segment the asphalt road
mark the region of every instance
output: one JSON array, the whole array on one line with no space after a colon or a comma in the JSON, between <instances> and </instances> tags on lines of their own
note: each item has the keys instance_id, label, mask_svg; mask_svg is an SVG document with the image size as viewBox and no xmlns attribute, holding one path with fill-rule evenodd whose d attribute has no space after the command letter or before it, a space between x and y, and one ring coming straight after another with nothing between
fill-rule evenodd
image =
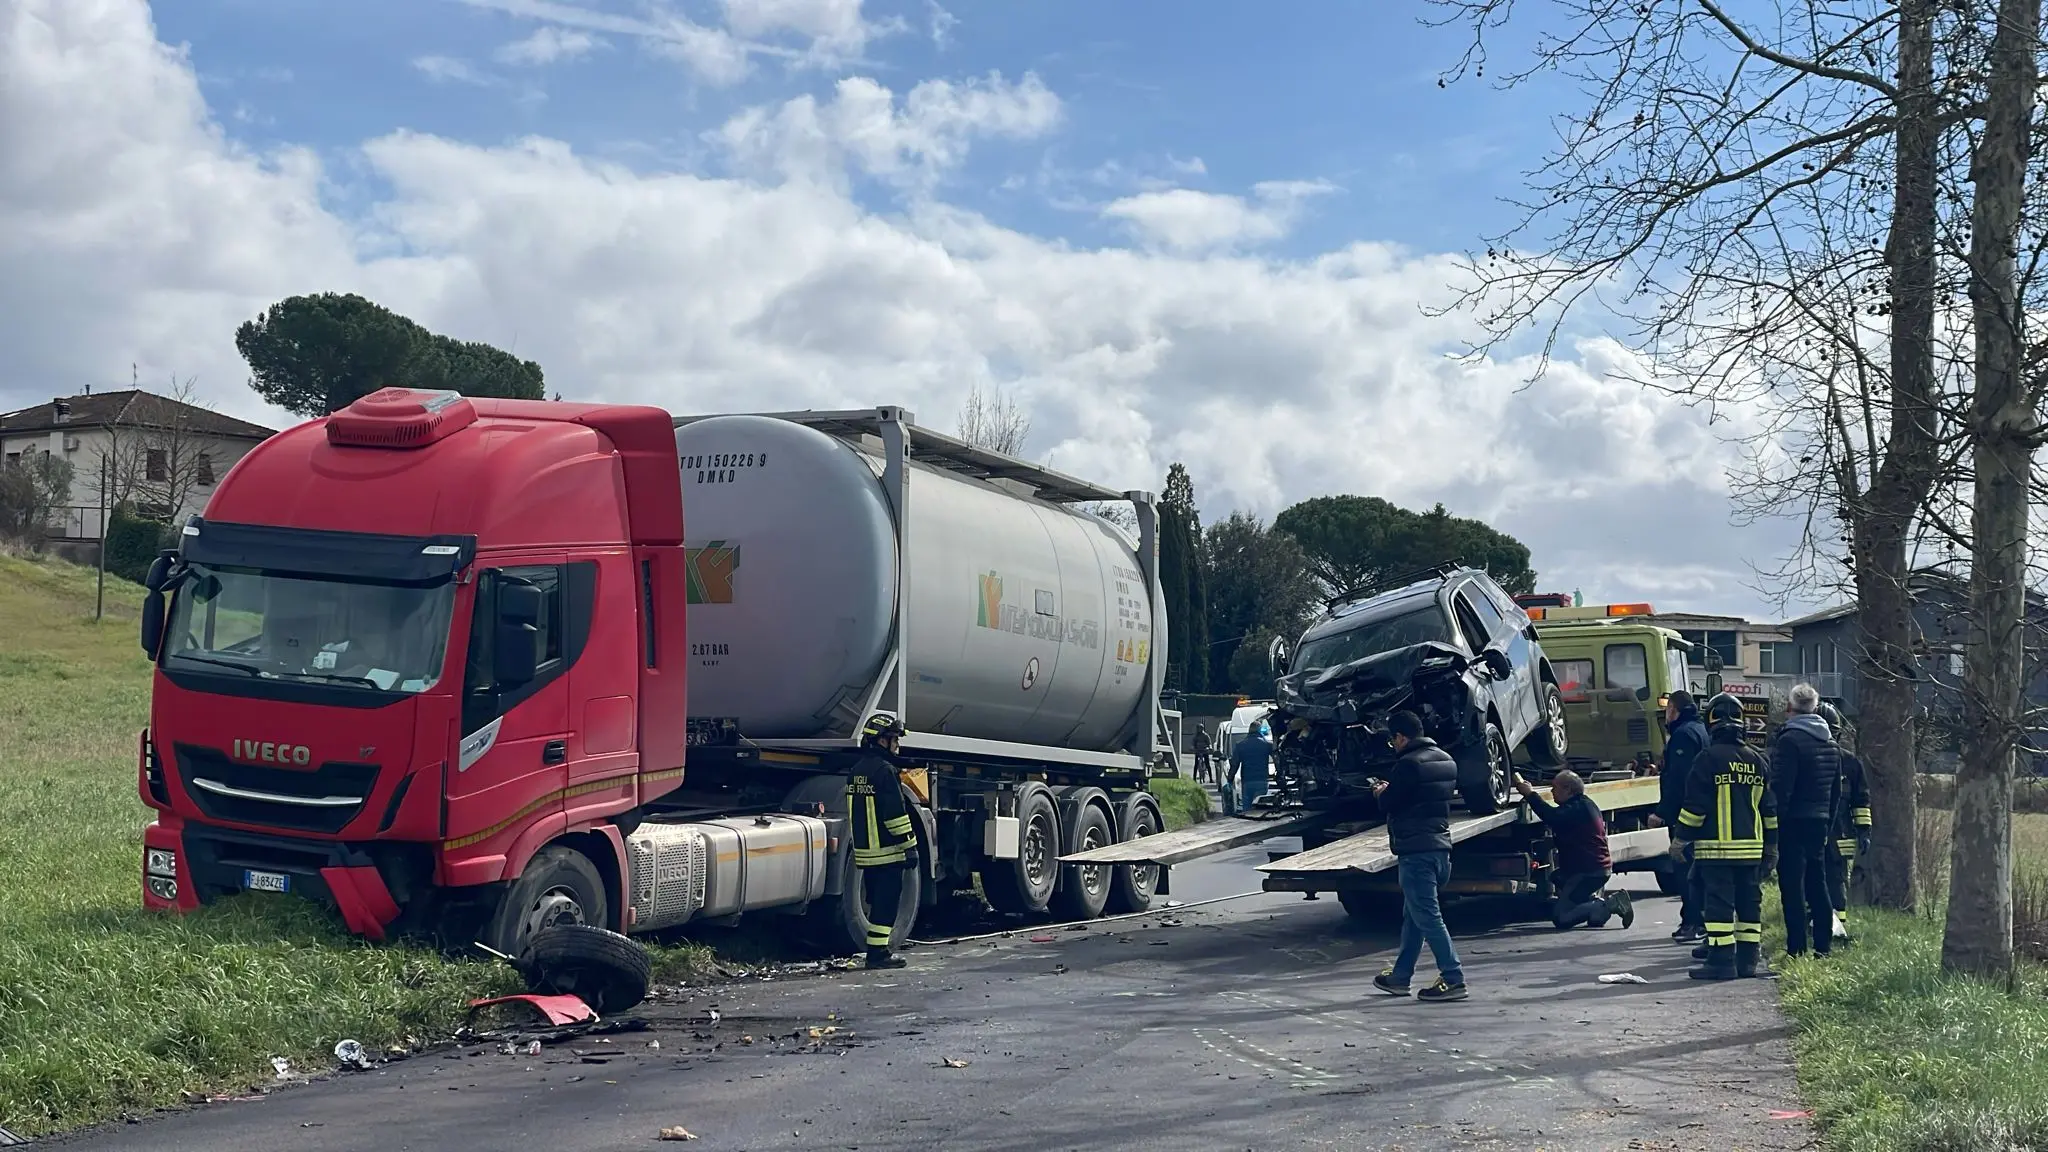
<instances>
[{"instance_id":1,"label":"asphalt road","mask_svg":"<svg viewBox=\"0 0 2048 1152\"><path fill-rule=\"evenodd\" d=\"M1545 925L1507 924L1500 906L1462 908L1453 923L1474 997L1463 1004L1431 1005L1379 995L1369 983L1387 960L1390 934L1351 927L1335 900L1265 895L1082 930L1027 930L1008 937L912 950L910 967L694 990L642 1008L650 1031L560 1044L535 1057L486 1046L424 1056L267 1096L83 1134L57 1145L78 1151L149 1149L153 1152L333 1152L484 1149L596 1152L655 1145L661 1128L683 1126L708 1149L999 1152L1054 1150L1318 1149L1773 1150L1813 1147L1809 1124L1770 1113L1799 1110L1783 1024L1769 982L1705 985L1685 978L1689 958L1667 939L1677 902L1657 897L1644 877L1636 927L1557 933ZM1263 846L1177 869L1173 898L1187 902L1254 889ZM1649 984L1598 985L1598 974L1636 972Z\"/></svg>"}]
</instances>

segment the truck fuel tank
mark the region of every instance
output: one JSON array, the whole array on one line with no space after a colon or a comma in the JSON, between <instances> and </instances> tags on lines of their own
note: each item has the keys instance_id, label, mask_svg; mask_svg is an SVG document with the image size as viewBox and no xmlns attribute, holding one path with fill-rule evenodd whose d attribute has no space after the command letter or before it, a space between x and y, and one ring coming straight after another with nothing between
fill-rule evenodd
<instances>
[{"instance_id":1,"label":"truck fuel tank","mask_svg":"<svg viewBox=\"0 0 2048 1152\"><path fill-rule=\"evenodd\" d=\"M824 896L827 878L829 831L824 820L808 816L773 814L682 824L644 823L625 838L630 873L627 888L636 933L650 931L772 907L801 906Z\"/></svg>"}]
</instances>

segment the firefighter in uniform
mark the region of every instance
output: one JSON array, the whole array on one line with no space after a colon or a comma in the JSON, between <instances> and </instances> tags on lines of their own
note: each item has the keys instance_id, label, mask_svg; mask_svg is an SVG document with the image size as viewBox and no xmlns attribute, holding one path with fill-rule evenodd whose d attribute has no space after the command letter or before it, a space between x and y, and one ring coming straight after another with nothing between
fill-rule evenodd
<instances>
[{"instance_id":1,"label":"firefighter in uniform","mask_svg":"<svg viewBox=\"0 0 2048 1152\"><path fill-rule=\"evenodd\" d=\"M1777 861L1777 810L1767 782L1768 765L1761 755L1744 743L1745 724L1740 700L1723 692L1712 699L1705 709L1710 738L1688 774L1685 800L1673 832L1691 844L1703 882L1703 916L1707 938L1704 962L1689 973L1693 979L1714 980L1770 976L1761 959L1762 925L1762 881Z\"/></svg>"},{"instance_id":2,"label":"firefighter in uniform","mask_svg":"<svg viewBox=\"0 0 2048 1152\"><path fill-rule=\"evenodd\" d=\"M880 711L869 718L861 731L863 752L850 771L847 784L848 811L852 830L856 883L864 885L869 916L866 965L870 969L903 967L906 962L891 951L895 915L901 900L904 870L916 864L916 845L911 816L904 801L895 760L905 728L895 715Z\"/></svg>"},{"instance_id":3,"label":"firefighter in uniform","mask_svg":"<svg viewBox=\"0 0 2048 1152\"><path fill-rule=\"evenodd\" d=\"M1835 820L1826 858L1829 897L1842 931L1846 933L1848 880L1855 862L1868 848L1873 822L1865 773L1860 761L1844 743L1850 732L1839 712L1832 704L1822 703L1817 710L1836 737L1840 751L1840 769ZM1851 943L1850 936L1836 937L1836 945Z\"/></svg>"}]
</instances>

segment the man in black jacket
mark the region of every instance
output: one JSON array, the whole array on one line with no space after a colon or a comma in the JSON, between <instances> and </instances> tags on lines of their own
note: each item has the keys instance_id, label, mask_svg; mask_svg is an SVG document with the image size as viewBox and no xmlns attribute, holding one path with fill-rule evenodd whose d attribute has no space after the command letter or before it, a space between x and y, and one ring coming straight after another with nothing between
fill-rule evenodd
<instances>
[{"instance_id":1,"label":"man in black jacket","mask_svg":"<svg viewBox=\"0 0 2048 1152\"><path fill-rule=\"evenodd\" d=\"M884 712L872 715L863 727L863 753L850 770L846 789L853 844L854 884L864 883L869 922L866 931L868 969L901 968L907 962L892 953L894 926L903 895L903 872L916 864L916 842L911 816L904 801L895 761L905 729L895 715Z\"/></svg>"},{"instance_id":2,"label":"man in black jacket","mask_svg":"<svg viewBox=\"0 0 2048 1152\"><path fill-rule=\"evenodd\" d=\"M1398 757L1388 780L1374 785L1397 865L1403 901L1400 950L1394 964L1374 979L1375 986L1392 995L1406 996L1424 943L1428 944L1439 971L1437 982L1415 994L1418 1000L1436 1002L1462 1000L1468 997L1462 970L1441 911L1440 890L1450 877L1449 811L1456 787L1457 767L1452 757L1425 735L1420 716L1401 710L1388 719L1389 738Z\"/></svg>"},{"instance_id":3,"label":"man in black jacket","mask_svg":"<svg viewBox=\"0 0 2048 1152\"><path fill-rule=\"evenodd\" d=\"M1696 702L1689 692L1678 688L1667 695L1665 714L1666 738L1663 762L1659 775L1660 797L1652 825L1674 828L1686 795L1690 769L1709 741L1709 734L1703 722ZM1697 943L1704 940L1703 915L1703 878L1695 866L1692 842L1674 839L1680 847L1679 857L1685 876L1678 929L1671 935L1677 943Z\"/></svg>"},{"instance_id":4,"label":"man in black jacket","mask_svg":"<svg viewBox=\"0 0 2048 1152\"><path fill-rule=\"evenodd\" d=\"M1787 719L1770 748L1770 788L1777 802L1782 844L1779 881L1789 956L1806 955L1810 944L1813 953L1824 956L1831 952L1833 911L1827 884L1826 846L1835 820L1841 756L1827 722L1818 714L1819 694L1810 684L1797 684L1788 693Z\"/></svg>"},{"instance_id":5,"label":"man in black jacket","mask_svg":"<svg viewBox=\"0 0 2048 1152\"><path fill-rule=\"evenodd\" d=\"M1602 927L1612 916L1618 916L1624 928L1632 927L1635 918L1631 900L1625 891L1602 894L1601 890L1611 877L1612 866L1605 820L1598 806L1587 794L1579 775L1568 770L1557 773L1550 785L1552 803L1544 799L1533 785L1517 776L1515 786L1550 829L1554 850L1552 919L1555 928Z\"/></svg>"}]
</instances>

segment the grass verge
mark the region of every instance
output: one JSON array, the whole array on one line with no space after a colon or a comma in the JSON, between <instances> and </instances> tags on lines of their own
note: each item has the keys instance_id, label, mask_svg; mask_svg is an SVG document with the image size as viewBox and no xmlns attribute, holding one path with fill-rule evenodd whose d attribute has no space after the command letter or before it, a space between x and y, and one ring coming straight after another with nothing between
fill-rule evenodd
<instances>
[{"instance_id":1,"label":"grass verge","mask_svg":"<svg viewBox=\"0 0 2048 1152\"><path fill-rule=\"evenodd\" d=\"M1174 831L1206 820L1210 817L1209 798L1201 785L1191 780L1174 777L1156 777L1149 782L1148 789L1158 802L1168 831Z\"/></svg>"},{"instance_id":2,"label":"grass verge","mask_svg":"<svg viewBox=\"0 0 2048 1152\"><path fill-rule=\"evenodd\" d=\"M1940 974L1939 966L1945 869L1928 867L1922 879L1924 914L1915 916L1858 908L1849 913L1858 943L1826 959L1786 962L1780 988L1783 1008L1799 1027L1795 1042L1802 1092L1835 1152L1947 1152L1958 1149L2032 1150L2048 1146L2048 966L2023 961L2012 987ZM2048 816L2021 816L2015 821L2016 898L2039 892L2048 876ZM1919 852L1945 865L1948 846L1945 814L1923 813ZM2032 914L2023 907L2021 934Z\"/></svg>"},{"instance_id":3,"label":"grass verge","mask_svg":"<svg viewBox=\"0 0 2048 1152\"><path fill-rule=\"evenodd\" d=\"M245 897L181 918L144 913L140 907L140 832L149 815L136 793L136 739L146 719L149 670L134 640L141 590L110 577L105 621L93 621L93 572L72 565L0 557L0 797L0 1029L0 1125L28 1138L181 1102L186 1096L268 1081L274 1055L311 1071L330 1067L333 1044L350 1037L374 1048L447 1034L473 996L512 988L510 974L491 963L450 962L424 950L368 946L309 904ZM688 966L693 954L679 949L666 966Z\"/></svg>"}]
</instances>

